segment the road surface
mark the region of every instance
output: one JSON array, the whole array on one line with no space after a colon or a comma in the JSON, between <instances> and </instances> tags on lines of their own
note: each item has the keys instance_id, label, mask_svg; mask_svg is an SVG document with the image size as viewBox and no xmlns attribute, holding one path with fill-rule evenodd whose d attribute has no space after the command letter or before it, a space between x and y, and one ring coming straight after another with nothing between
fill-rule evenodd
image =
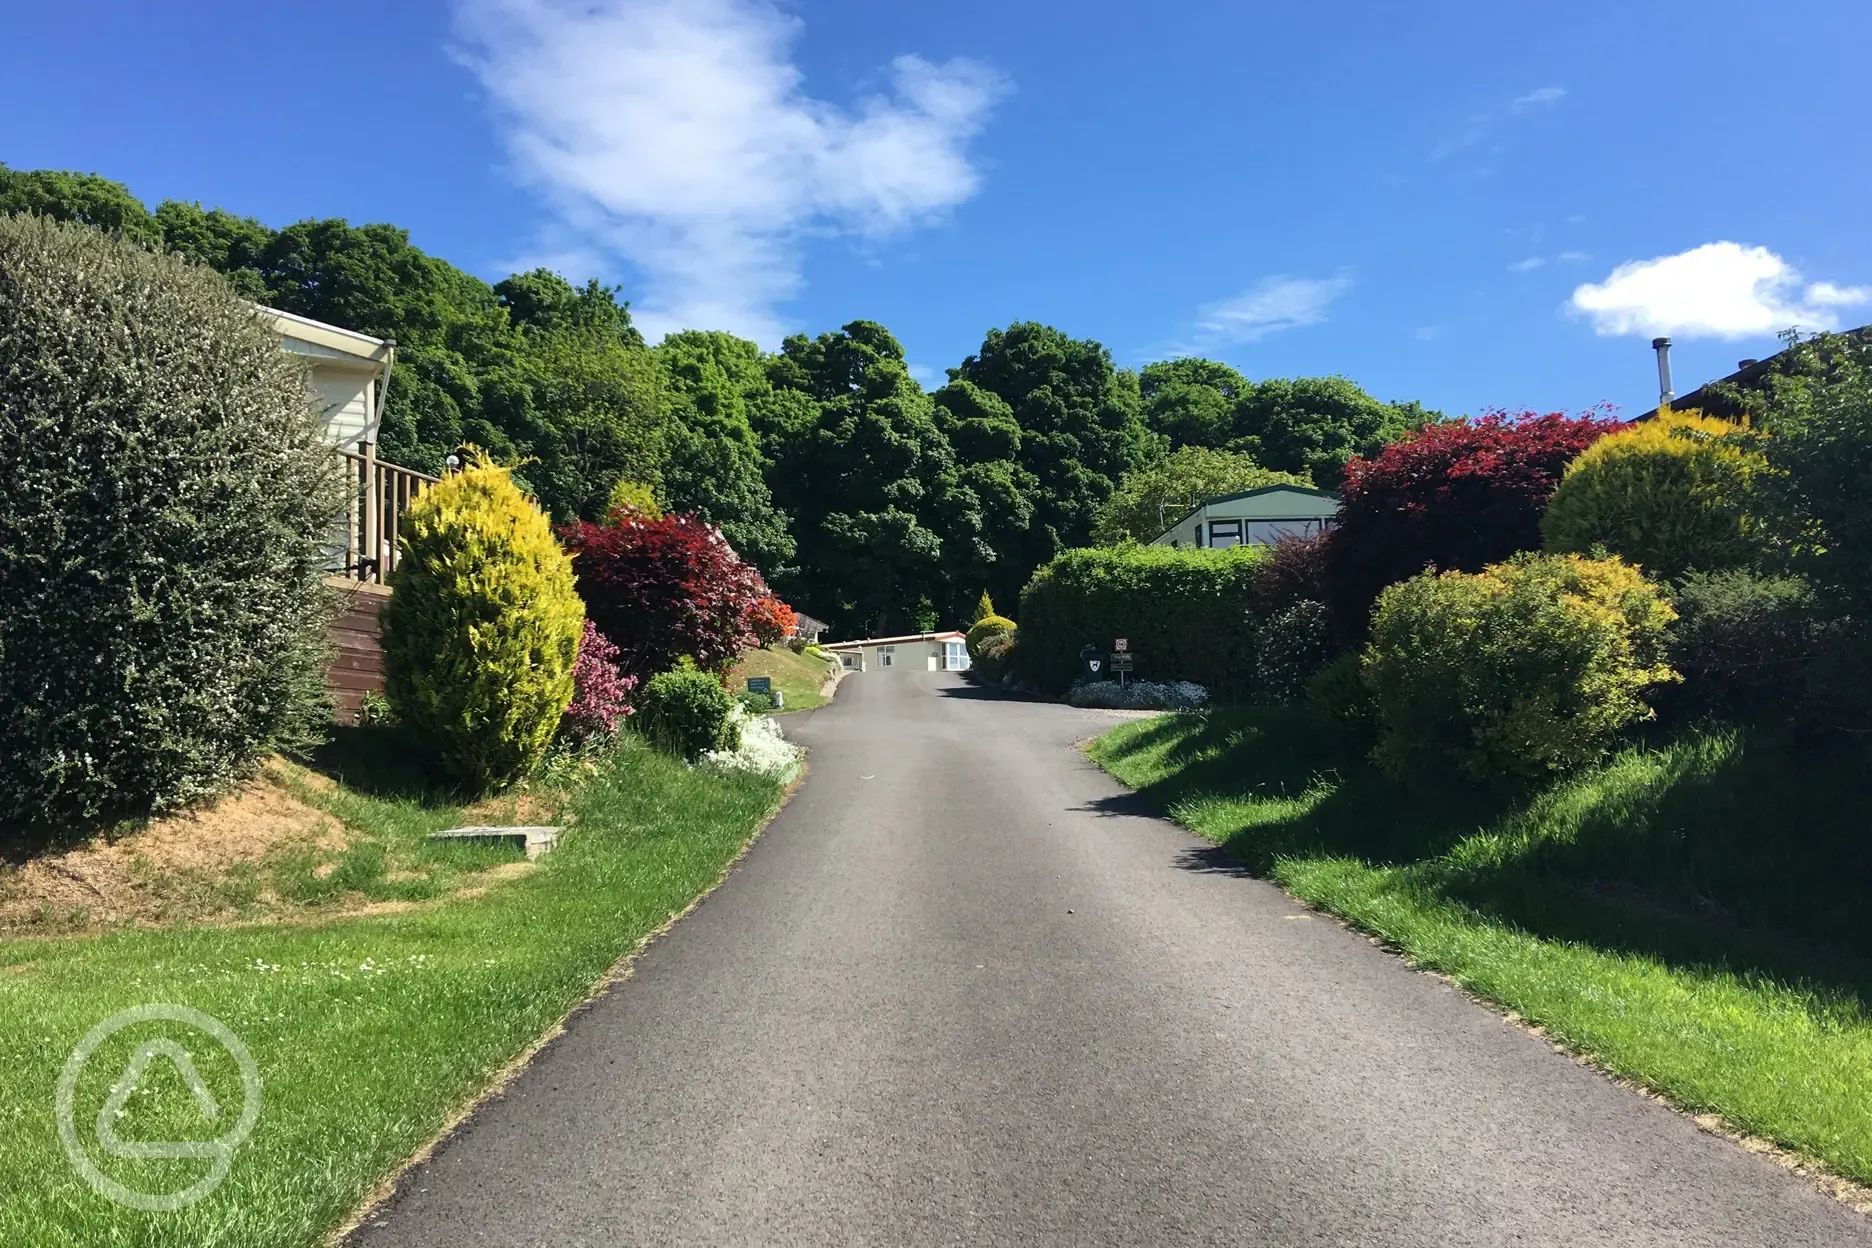
<instances>
[{"instance_id":1,"label":"road surface","mask_svg":"<svg viewBox=\"0 0 1872 1248\"><path fill-rule=\"evenodd\" d=\"M873 672L846 679L833 705L784 720L813 753L807 783L719 890L642 955L635 968L421 1168L354 1238L362 1248L629 1245L1555 1245L1872 1246L1872 1224L1793 1176L1572 1062L1454 991L1219 861L1200 840L1148 814L1074 746L1117 722L1114 714L985 697L950 674Z\"/></svg>"}]
</instances>

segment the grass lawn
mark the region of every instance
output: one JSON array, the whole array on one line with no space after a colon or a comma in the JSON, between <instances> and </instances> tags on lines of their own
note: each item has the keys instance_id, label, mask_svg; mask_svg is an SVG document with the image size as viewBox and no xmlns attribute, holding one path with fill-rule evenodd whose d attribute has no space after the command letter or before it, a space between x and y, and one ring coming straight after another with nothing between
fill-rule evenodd
<instances>
[{"instance_id":1,"label":"grass lawn","mask_svg":"<svg viewBox=\"0 0 1872 1248\"><path fill-rule=\"evenodd\" d=\"M774 689L783 692L786 712L809 709L826 704L826 700L819 692L825 681L836 669L832 663L808 653L796 655L785 645L750 650L743 653L731 675L731 688L738 693L744 690L746 677L768 676L772 679Z\"/></svg>"},{"instance_id":2,"label":"grass lawn","mask_svg":"<svg viewBox=\"0 0 1872 1248\"><path fill-rule=\"evenodd\" d=\"M1872 787L1859 756L1830 757L1723 732L1692 733L1655 748L1636 748L1522 801L1410 790L1389 783L1362 761L1357 744L1298 708L1258 707L1161 717L1120 726L1093 743L1091 757L1173 817L1301 898L1390 941L1416 961L1511 1009L1603 1067L1663 1092L1679 1104L1818 1160L1845 1177L1872 1184L1872 963L1864 940L1872 904L1872 853L1863 816Z\"/></svg>"},{"instance_id":3,"label":"grass lawn","mask_svg":"<svg viewBox=\"0 0 1872 1248\"><path fill-rule=\"evenodd\" d=\"M386 761L398 753L371 730L350 730L300 780L311 799L359 833L353 847L301 879L304 906L295 918L0 940L0 1245L274 1246L316 1244L504 1067L591 991L620 957L712 885L781 799L780 785L765 778L692 770L632 743L602 761L563 771L514 813L545 809L571 823L558 849L531 868L486 871L517 854L491 849L441 851L422 846L422 834L455 823L463 811ZM175 1213L136 1213L98 1197L69 1164L55 1129L55 1085L70 1050L111 1012L155 1001L192 1007L220 1019L250 1050L263 1081L262 1113L223 1183L201 1203ZM132 1026L99 1049L77 1084L77 1131L110 1176L148 1193L179 1191L206 1172L204 1160L112 1159L98 1151L92 1125L137 1042L156 1033ZM124 1140L200 1139L217 1135L168 1061L155 1061L122 1111L117 1131ZM227 1121L243 1102L235 1064L205 1042L188 1047ZM376 902L377 912L343 916L319 908L340 902ZM467 876L506 876L477 889L449 890ZM317 771L343 777L337 786L318 780Z\"/></svg>"}]
</instances>

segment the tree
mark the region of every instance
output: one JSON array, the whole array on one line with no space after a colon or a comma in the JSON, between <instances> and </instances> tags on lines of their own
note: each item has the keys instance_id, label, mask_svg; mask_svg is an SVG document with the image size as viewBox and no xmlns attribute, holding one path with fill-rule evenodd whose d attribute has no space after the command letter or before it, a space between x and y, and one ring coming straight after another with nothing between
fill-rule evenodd
<instances>
[{"instance_id":1,"label":"tree","mask_svg":"<svg viewBox=\"0 0 1872 1248\"><path fill-rule=\"evenodd\" d=\"M980 502L959 481L953 450L934 417L930 400L907 374L901 347L881 325L856 320L835 333L789 337L768 370L774 387L811 401L813 418L789 423L771 445L769 483L779 504L793 519L798 548L797 570L785 578L789 598L840 628L861 633L916 629L935 618L950 592L944 576L945 545L980 540Z\"/></svg>"},{"instance_id":2,"label":"tree","mask_svg":"<svg viewBox=\"0 0 1872 1248\"><path fill-rule=\"evenodd\" d=\"M978 352L968 357L951 375L953 382L966 382L996 396L1007 405L1020 432L1019 465L1033 480L1032 515L1024 533L1002 561L1004 573L996 578L995 591L1011 598L1030 573L1061 550L1089 541L1098 504L1111 494L1122 474L1162 453L1165 442L1145 427L1137 375L1114 369L1109 352L1095 341L1072 339L1056 328L1032 322L1016 322L1005 330L990 330Z\"/></svg>"},{"instance_id":3,"label":"tree","mask_svg":"<svg viewBox=\"0 0 1872 1248\"><path fill-rule=\"evenodd\" d=\"M1098 545L1151 541L1200 502L1226 494L1280 484L1311 488L1311 481L1303 475L1267 470L1247 454L1186 445L1159 461L1125 474L1116 490L1100 507L1092 538Z\"/></svg>"},{"instance_id":4,"label":"tree","mask_svg":"<svg viewBox=\"0 0 1872 1248\"><path fill-rule=\"evenodd\" d=\"M1412 434L1441 416L1414 403L1383 403L1344 377L1263 380L1237 407L1231 448L1248 452L1267 467L1281 471L1307 474L1326 487L1336 486L1347 462L1354 457L1372 457L1384 446Z\"/></svg>"},{"instance_id":5,"label":"tree","mask_svg":"<svg viewBox=\"0 0 1872 1248\"><path fill-rule=\"evenodd\" d=\"M1235 409L1253 392L1253 384L1228 365L1195 356L1151 363L1139 373L1144 421L1149 428L1167 438L1171 447L1195 446L1223 448L1235 437Z\"/></svg>"},{"instance_id":6,"label":"tree","mask_svg":"<svg viewBox=\"0 0 1872 1248\"><path fill-rule=\"evenodd\" d=\"M18 171L0 164L0 216L28 213L75 224L87 225L118 234L127 241L145 247L155 247L161 243L161 235L143 203L122 184L96 175L53 170Z\"/></svg>"},{"instance_id":7,"label":"tree","mask_svg":"<svg viewBox=\"0 0 1872 1248\"><path fill-rule=\"evenodd\" d=\"M760 444L748 415L750 397L772 392L756 344L722 332L686 331L667 336L655 351L673 406L669 455L663 467L664 496L675 511L691 511L721 528L737 551L770 575L778 575L797 548L784 514L777 510L764 476Z\"/></svg>"}]
</instances>

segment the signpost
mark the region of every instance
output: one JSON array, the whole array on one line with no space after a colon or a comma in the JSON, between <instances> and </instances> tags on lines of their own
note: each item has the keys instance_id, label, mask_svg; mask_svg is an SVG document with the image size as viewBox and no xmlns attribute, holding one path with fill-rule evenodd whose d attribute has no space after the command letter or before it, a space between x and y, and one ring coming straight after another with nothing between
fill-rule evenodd
<instances>
[{"instance_id":1,"label":"signpost","mask_svg":"<svg viewBox=\"0 0 1872 1248\"><path fill-rule=\"evenodd\" d=\"M1114 652L1110 657L1110 664L1112 672L1116 673L1121 687L1125 686L1127 675L1133 671L1134 655L1129 652L1127 646L1127 639L1121 638L1115 640Z\"/></svg>"},{"instance_id":2,"label":"signpost","mask_svg":"<svg viewBox=\"0 0 1872 1248\"><path fill-rule=\"evenodd\" d=\"M747 693L772 694L771 678L763 675L758 677L747 677L746 682Z\"/></svg>"},{"instance_id":3,"label":"signpost","mask_svg":"<svg viewBox=\"0 0 1872 1248\"><path fill-rule=\"evenodd\" d=\"M1118 653L1126 653L1128 650L1128 639L1120 637L1115 639L1114 644L1114 651Z\"/></svg>"}]
</instances>

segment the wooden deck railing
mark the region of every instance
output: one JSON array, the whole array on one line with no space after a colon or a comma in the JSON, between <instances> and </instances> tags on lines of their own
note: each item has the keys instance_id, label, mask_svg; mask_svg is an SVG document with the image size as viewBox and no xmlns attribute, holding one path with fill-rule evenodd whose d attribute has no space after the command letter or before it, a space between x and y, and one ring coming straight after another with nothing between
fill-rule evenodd
<instances>
[{"instance_id":1,"label":"wooden deck railing","mask_svg":"<svg viewBox=\"0 0 1872 1248\"><path fill-rule=\"evenodd\" d=\"M440 478L376 459L374 443L361 441L356 452L340 448L337 452L350 489L344 519L344 575L360 581L383 584L397 560L399 526L411 503Z\"/></svg>"}]
</instances>

